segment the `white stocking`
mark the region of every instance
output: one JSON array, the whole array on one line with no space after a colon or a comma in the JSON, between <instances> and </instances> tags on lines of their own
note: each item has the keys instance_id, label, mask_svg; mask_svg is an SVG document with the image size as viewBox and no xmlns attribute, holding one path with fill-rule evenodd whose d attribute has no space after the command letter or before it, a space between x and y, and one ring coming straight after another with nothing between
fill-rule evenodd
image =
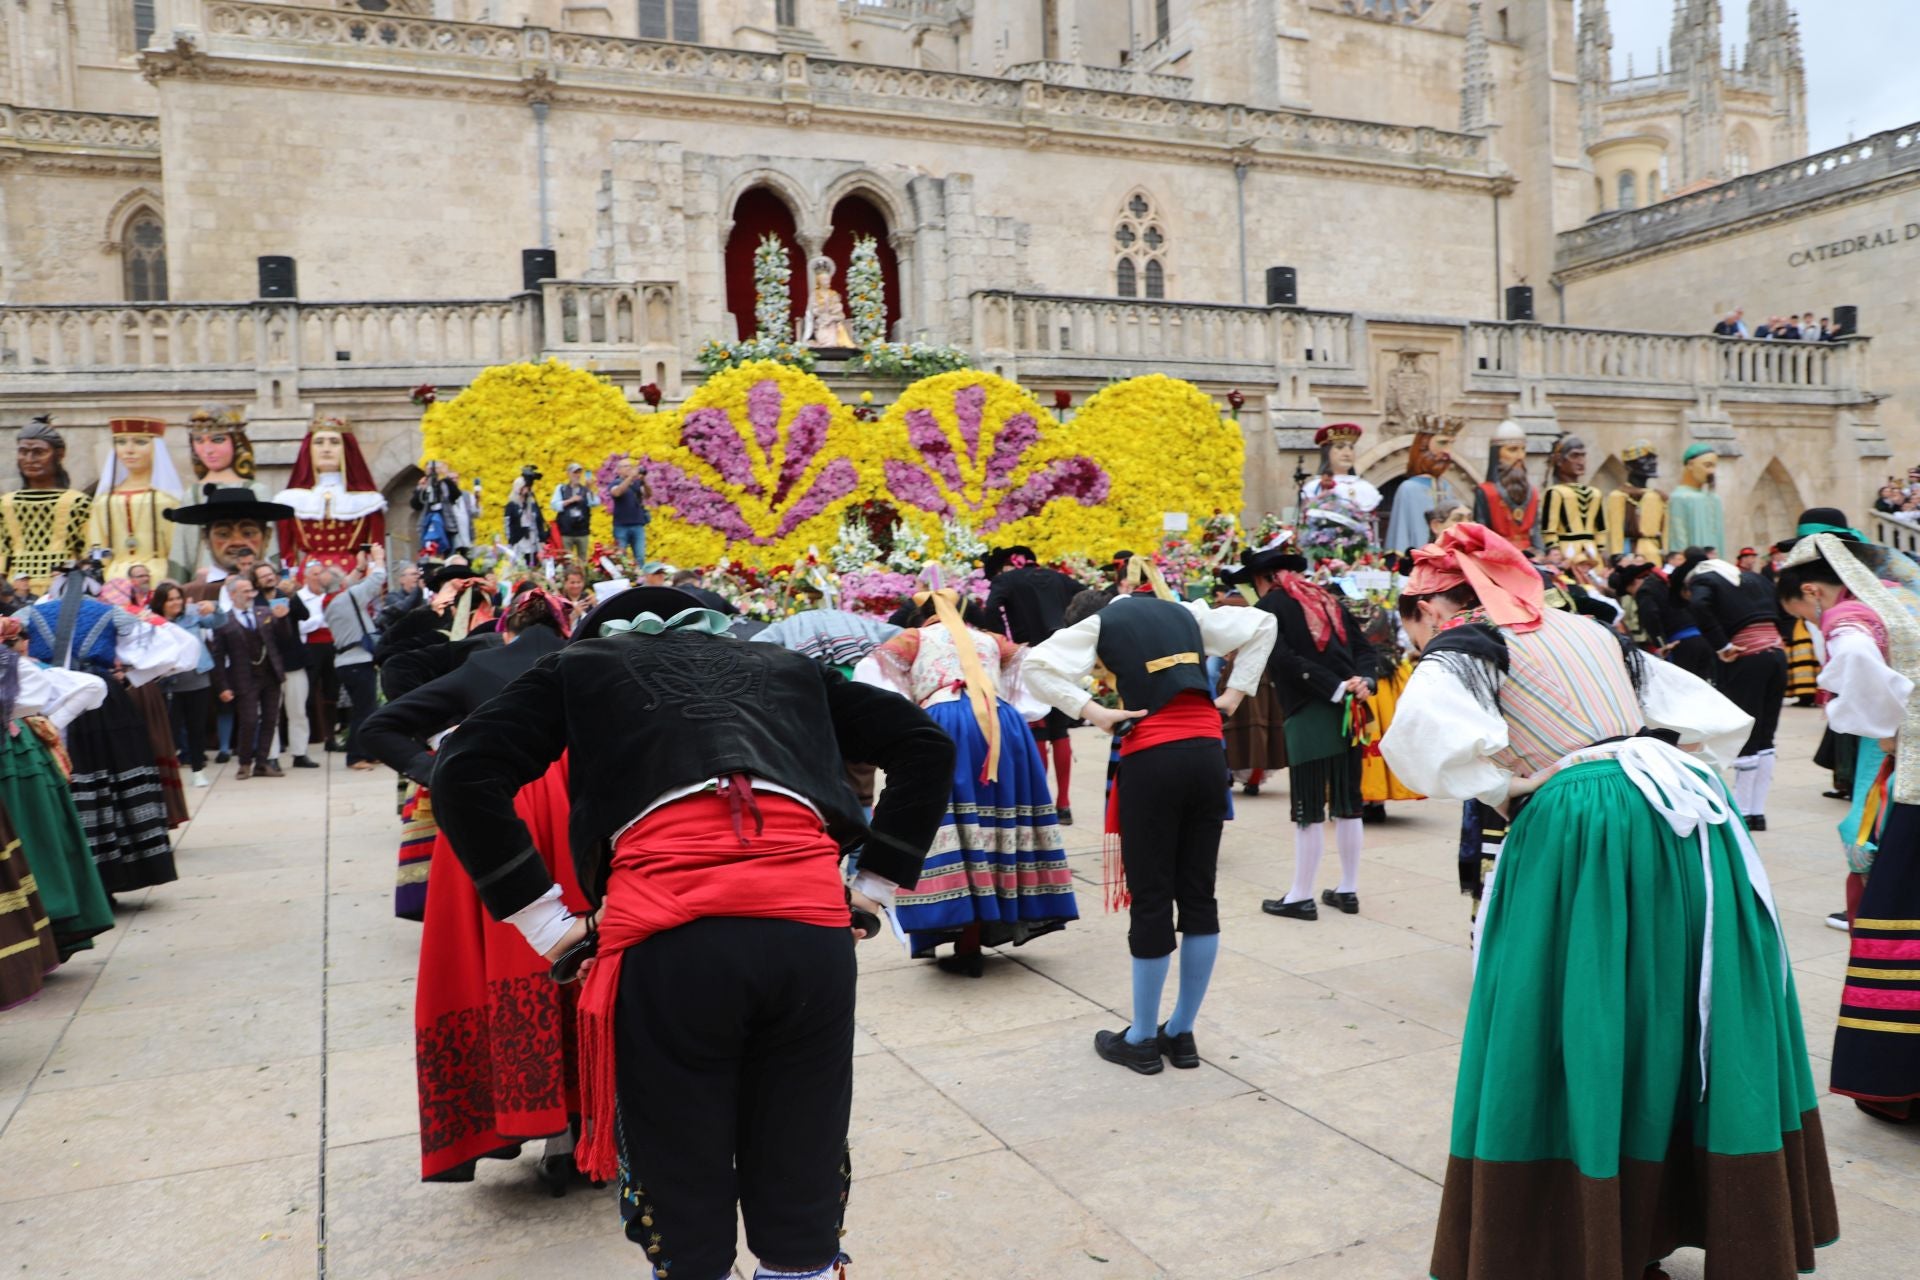
<instances>
[{"instance_id":1,"label":"white stocking","mask_svg":"<svg viewBox=\"0 0 1920 1280\"><path fill-rule=\"evenodd\" d=\"M1314 900L1318 869L1324 853L1324 824L1316 823L1295 826L1296 846L1296 864L1292 885L1283 902L1288 903Z\"/></svg>"},{"instance_id":2,"label":"white stocking","mask_svg":"<svg viewBox=\"0 0 1920 1280\"><path fill-rule=\"evenodd\" d=\"M1754 788L1758 773L1758 756L1739 756L1734 763L1733 794L1736 805L1743 817L1752 815L1755 811L1752 804Z\"/></svg>"},{"instance_id":3,"label":"white stocking","mask_svg":"<svg viewBox=\"0 0 1920 1280\"><path fill-rule=\"evenodd\" d=\"M1336 845L1341 867L1341 876L1337 892L1346 893L1357 893L1357 880L1363 844L1363 824L1360 818L1337 818L1334 823Z\"/></svg>"},{"instance_id":4,"label":"white stocking","mask_svg":"<svg viewBox=\"0 0 1920 1280\"><path fill-rule=\"evenodd\" d=\"M1755 767L1749 795L1750 807L1747 812L1755 815L1764 816L1777 761L1777 751L1771 749L1760 752L1755 758Z\"/></svg>"}]
</instances>

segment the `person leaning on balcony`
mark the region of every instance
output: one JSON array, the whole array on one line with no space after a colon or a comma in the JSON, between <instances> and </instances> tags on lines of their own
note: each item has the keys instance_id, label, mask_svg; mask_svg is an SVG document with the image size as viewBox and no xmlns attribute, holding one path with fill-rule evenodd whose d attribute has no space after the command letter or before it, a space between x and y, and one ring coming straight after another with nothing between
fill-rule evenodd
<instances>
[{"instance_id":1,"label":"person leaning on balcony","mask_svg":"<svg viewBox=\"0 0 1920 1280\"><path fill-rule=\"evenodd\" d=\"M1735 309L1728 313L1712 329L1713 335L1727 337L1747 337L1748 333L1743 321L1743 309Z\"/></svg>"}]
</instances>

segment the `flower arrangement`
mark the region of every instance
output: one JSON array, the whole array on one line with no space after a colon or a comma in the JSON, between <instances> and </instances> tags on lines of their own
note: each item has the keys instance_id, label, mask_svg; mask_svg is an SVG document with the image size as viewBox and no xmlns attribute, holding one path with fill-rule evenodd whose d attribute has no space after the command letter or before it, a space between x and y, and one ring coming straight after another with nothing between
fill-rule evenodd
<instances>
[{"instance_id":1,"label":"flower arrangement","mask_svg":"<svg viewBox=\"0 0 1920 1280\"><path fill-rule=\"evenodd\" d=\"M480 507L474 528L477 541L499 535L510 486L524 465L534 464L551 477L564 476L569 461L601 458L631 446L640 416L618 386L592 373L553 359L540 364L520 363L489 367L455 397L429 405L422 421L422 459L437 459L474 481ZM611 514L604 504L592 512L592 537L611 543Z\"/></svg>"},{"instance_id":2,"label":"flower arrangement","mask_svg":"<svg viewBox=\"0 0 1920 1280\"><path fill-rule=\"evenodd\" d=\"M769 340L790 341L794 336L791 308L790 287L791 269L786 249L777 236L770 232L762 238L754 253L753 272L755 287L755 337L763 341Z\"/></svg>"},{"instance_id":3,"label":"flower arrangement","mask_svg":"<svg viewBox=\"0 0 1920 1280\"><path fill-rule=\"evenodd\" d=\"M885 377L923 378L967 368L971 363L970 356L963 349L948 345L921 343L891 343L877 339L864 343L857 371Z\"/></svg>"},{"instance_id":4,"label":"flower arrangement","mask_svg":"<svg viewBox=\"0 0 1920 1280\"><path fill-rule=\"evenodd\" d=\"M437 388L432 384L426 383L415 387L410 394L411 403L419 407L427 407L433 405L437 398Z\"/></svg>"},{"instance_id":5,"label":"flower arrangement","mask_svg":"<svg viewBox=\"0 0 1920 1280\"><path fill-rule=\"evenodd\" d=\"M657 383L649 382L642 385L639 389L639 393L644 402L652 409L657 410L663 399L663 392Z\"/></svg>"},{"instance_id":6,"label":"flower arrangement","mask_svg":"<svg viewBox=\"0 0 1920 1280\"><path fill-rule=\"evenodd\" d=\"M1160 531L1167 513L1185 513L1194 533L1217 514L1238 512L1243 500L1244 443L1237 425L1225 419L1211 398L1190 383L1157 373L1115 383L1102 389L1080 407L1071 428L1084 449L1100 458L1112 477L1112 495L1104 507L1119 529Z\"/></svg>"},{"instance_id":7,"label":"flower arrangement","mask_svg":"<svg viewBox=\"0 0 1920 1280\"><path fill-rule=\"evenodd\" d=\"M733 342L715 339L707 341L696 355L696 361L709 377L728 369L758 361L772 361L791 366L803 372L810 372L815 368L816 358L810 349L789 341L757 337Z\"/></svg>"},{"instance_id":8,"label":"flower arrangement","mask_svg":"<svg viewBox=\"0 0 1920 1280\"><path fill-rule=\"evenodd\" d=\"M1111 479L1100 463L1074 448L1076 440L1020 386L992 374L967 369L923 379L909 387L886 412L873 435L882 454L881 471L885 490L900 508L904 521L931 534L953 519L998 542L1016 541L1030 544L1043 555L1062 554L1103 538L1112 523L1097 513L1109 496ZM1080 520L1068 518L1067 508L1086 508Z\"/></svg>"},{"instance_id":9,"label":"flower arrangement","mask_svg":"<svg viewBox=\"0 0 1920 1280\"><path fill-rule=\"evenodd\" d=\"M816 377L776 362L760 361L725 370L708 379L677 411L640 417L635 452L642 458L655 515L648 546L675 563L703 565L731 555L753 565L792 564L814 545L833 543L848 510L861 500L865 458L862 432L848 408Z\"/></svg>"},{"instance_id":10,"label":"flower arrangement","mask_svg":"<svg viewBox=\"0 0 1920 1280\"><path fill-rule=\"evenodd\" d=\"M875 238L863 235L855 240L846 276L847 298L851 328L856 342L864 346L886 339L886 306L883 274Z\"/></svg>"}]
</instances>

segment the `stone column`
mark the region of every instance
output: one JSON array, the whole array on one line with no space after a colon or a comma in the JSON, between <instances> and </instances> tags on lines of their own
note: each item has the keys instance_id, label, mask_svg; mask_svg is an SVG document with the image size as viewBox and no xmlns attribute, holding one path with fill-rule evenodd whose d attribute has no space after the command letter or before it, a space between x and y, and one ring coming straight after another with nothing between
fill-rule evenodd
<instances>
[{"instance_id":1,"label":"stone column","mask_svg":"<svg viewBox=\"0 0 1920 1280\"><path fill-rule=\"evenodd\" d=\"M919 273L916 258L916 234L909 230L896 230L889 233L888 242L895 254L898 276L895 282L895 292L900 301L901 314L898 323L898 331L882 335L889 341L912 341L925 326L918 305L917 278Z\"/></svg>"},{"instance_id":2,"label":"stone column","mask_svg":"<svg viewBox=\"0 0 1920 1280\"><path fill-rule=\"evenodd\" d=\"M917 288L916 335L930 342L948 342L953 340L949 320L949 264L944 180L929 176L916 176L909 181L908 188L915 228L915 261L914 282Z\"/></svg>"}]
</instances>

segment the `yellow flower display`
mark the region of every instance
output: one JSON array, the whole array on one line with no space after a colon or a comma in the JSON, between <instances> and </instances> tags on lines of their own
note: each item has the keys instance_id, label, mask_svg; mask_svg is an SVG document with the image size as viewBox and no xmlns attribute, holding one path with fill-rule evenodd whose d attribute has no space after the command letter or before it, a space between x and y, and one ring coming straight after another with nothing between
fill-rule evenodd
<instances>
[{"instance_id":1,"label":"yellow flower display","mask_svg":"<svg viewBox=\"0 0 1920 1280\"><path fill-rule=\"evenodd\" d=\"M679 564L710 564L725 557L759 567L795 562L812 546L832 545L849 506L861 500L864 477L877 471L853 414L819 378L784 364L760 360L722 371L706 381L677 412L644 417L632 443L643 462L654 520L649 529L649 552Z\"/></svg>"},{"instance_id":2,"label":"yellow flower display","mask_svg":"<svg viewBox=\"0 0 1920 1280\"><path fill-rule=\"evenodd\" d=\"M1112 475L1112 489L1105 507L1121 529L1158 531L1167 513L1186 512L1193 537L1216 513L1239 515L1243 502L1244 441L1237 423L1222 414L1212 399L1192 383L1155 373L1108 385L1087 401L1075 416L1072 427Z\"/></svg>"},{"instance_id":3,"label":"yellow flower display","mask_svg":"<svg viewBox=\"0 0 1920 1280\"><path fill-rule=\"evenodd\" d=\"M593 472L608 455L630 449L643 414L637 413L617 386L598 376L553 358L541 364L519 363L488 368L454 398L430 405L422 421L423 459L444 462L477 487L481 498L475 536L486 541L501 536L504 506L513 481L529 463L543 471L542 492L537 495L543 506L573 461ZM593 511L592 535L602 542L611 542L611 518L604 504Z\"/></svg>"}]
</instances>

